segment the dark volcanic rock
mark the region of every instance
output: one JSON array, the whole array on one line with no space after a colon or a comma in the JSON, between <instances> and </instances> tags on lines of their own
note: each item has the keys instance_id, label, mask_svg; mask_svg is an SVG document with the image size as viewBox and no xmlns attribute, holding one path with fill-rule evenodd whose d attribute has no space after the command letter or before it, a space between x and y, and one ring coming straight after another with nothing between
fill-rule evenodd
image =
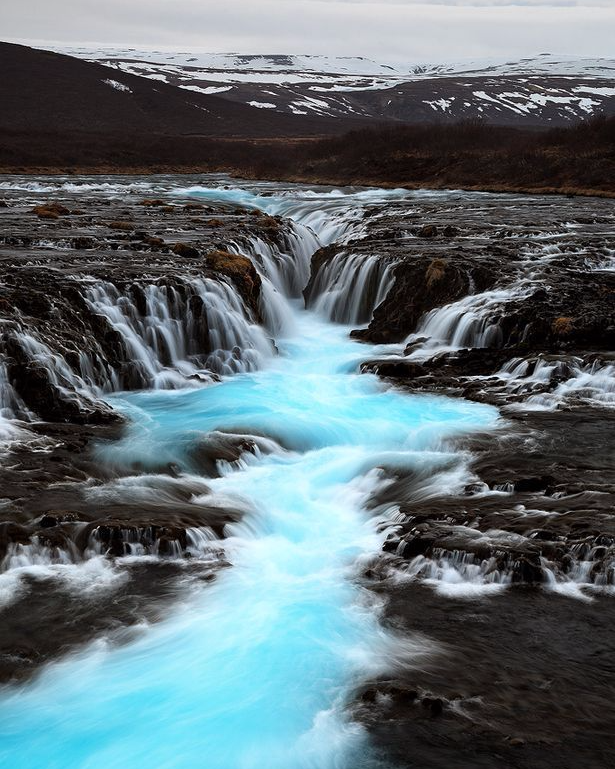
<instances>
[{"instance_id":1,"label":"dark volcanic rock","mask_svg":"<svg viewBox=\"0 0 615 769\"><path fill-rule=\"evenodd\" d=\"M176 243L172 249L173 253L183 257L190 258L197 258L201 255L198 249L186 243Z\"/></svg>"},{"instance_id":2,"label":"dark volcanic rock","mask_svg":"<svg viewBox=\"0 0 615 769\"><path fill-rule=\"evenodd\" d=\"M375 309L373 318L367 329L353 332L353 336L366 341L381 343L400 341L417 328L418 321L428 312L462 298L473 291L483 291L493 286L499 276L497 259L476 260L462 253L447 258L418 255L401 260L394 268L394 284L381 305Z\"/></svg>"}]
</instances>

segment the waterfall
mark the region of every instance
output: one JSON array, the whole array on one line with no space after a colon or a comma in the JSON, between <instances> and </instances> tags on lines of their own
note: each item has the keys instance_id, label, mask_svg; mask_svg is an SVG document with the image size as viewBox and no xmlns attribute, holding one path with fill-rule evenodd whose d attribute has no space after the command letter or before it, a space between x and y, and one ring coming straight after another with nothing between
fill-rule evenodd
<instances>
[{"instance_id":1,"label":"waterfall","mask_svg":"<svg viewBox=\"0 0 615 769\"><path fill-rule=\"evenodd\" d=\"M364 237L367 231L364 217L367 206L407 198L406 190L365 190L349 194L336 189L325 192L313 190L294 190L275 195L255 193L245 189L209 188L196 186L182 190L183 194L210 202L233 204L283 217L291 223L290 232L285 235L288 247L287 253L257 237L251 241L250 256L263 281L261 313L268 329L276 335L287 330L291 321L287 306L278 299L277 292L289 298L299 297L309 280L311 257L320 247ZM392 263L373 255L344 254L337 256L319 270L307 299L307 306L312 307L329 319L344 324L365 324L370 321L374 310L384 299L393 282ZM234 243L230 250L241 254L241 247Z\"/></svg>"},{"instance_id":2,"label":"waterfall","mask_svg":"<svg viewBox=\"0 0 615 769\"><path fill-rule=\"evenodd\" d=\"M25 407L19 398L12 385L9 379L5 361L0 360L0 436L2 432L2 424L6 424L9 420L17 418L18 414L25 412Z\"/></svg>"},{"instance_id":3,"label":"waterfall","mask_svg":"<svg viewBox=\"0 0 615 769\"><path fill-rule=\"evenodd\" d=\"M249 314L236 290L228 283L207 278L191 280L177 286L151 284L121 292L113 283L99 282L87 289L86 301L94 313L104 316L123 341L134 369L129 375L136 376L142 387L171 388L184 385L189 377L197 377L205 372L213 372L222 375L253 370L267 357L273 353L273 345ZM131 383L125 379L121 383L125 389Z\"/></svg>"},{"instance_id":4,"label":"waterfall","mask_svg":"<svg viewBox=\"0 0 615 769\"><path fill-rule=\"evenodd\" d=\"M253 371L275 354L275 346L264 328L259 325L233 285L225 279L175 279L174 285L151 283L120 287L105 281L79 283L83 299L82 318L86 330L77 334L62 320L54 329L19 319L5 336L0 354L0 435L9 434L9 419L33 420L35 413L48 419L62 419L109 410L101 401L105 394L134 389L174 389L208 381L213 377ZM39 392L33 392L33 375L40 379Z\"/></svg>"},{"instance_id":5,"label":"waterfall","mask_svg":"<svg viewBox=\"0 0 615 769\"><path fill-rule=\"evenodd\" d=\"M7 441L15 437L18 431L16 427L11 422L19 416L27 416L27 410L15 391L9 379L5 363L0 358L0 443Z\"/></svg>"},{"instance_id":6,"label":"waterfall","mask_svg":"<svg viewBox=\"0 0 615 769\"><path fill-rule=\"evenodd\" d=\"M442 348L451 349L499 347L503 342L502 332L494 316L501 305L514 298L519 298L516 286L505 289L497 289L465 297L458 301L430 311L422 318L416 331L407 339L408 343L420 339L426 339L421 349L414 354L419 358L422 352L429 351L432 355L434 349Z\"/></svg>"},{"instance_id":7,"label":"waterfall","mask_svg":"<svg viewBox=\"0 0 615 769\"><path fill-rule=\"evenodd\" d=\"M172 285L161 281L116 285L110 281L84 279L79 286L85 303L85 334L76 338L60 324L58 336L45 326L21 322L12 337L24 381L27 377L28 360L44 371L49 400L47 413L61 418L64 406L87 412L106 394L124 390L145 389L175 389L223 375L253 371L276 352L271 338L286 338L294 332L294 316L289 300L299 299L310 278L312 255L324 244L359 236L364 230L364 208L382 198L397 197L399 193L366 192L354 194L351 206L347 194L334 190L324 193L304 189L275 196L255 195L243 190L196 190L196 196L237 203L286 218L284 227L275 227L275 237L255 236L225 245L231 253L248 255L260 277L259 318L253 317L233 285L225 278L209 279L173 277ZM392 283L392 265L374 256L347 255L335 257L316 277L308 302L327 318L341 323L364 324L370 320L375 307L383 300ZM8 381L6 366L0 374L2 421L29 414Z\"/></svg>"},{"instance_id":8,"label":"waterfall","mask_svg":"<svg viewBox=\"0 0 615 769\"><path fill-rule=\"evenodd\" d=\"M290 298L300 298L302 292L309 279L310 273L310 265L312 254L318 249L320 244L314 233L305 228L293 225L287 236L288 241L286 250L270 243L257 236L250 238L248 256L253 263L262 279L266 279L284 296ZM233 253L242 254L243 250L239 244L233 242L228 249Z\"/></svg>"},{"instance_id":9,"label":"waterfall","mask_svg":"<svg viewBox=\"0 0 615 769\"><path fill-rule=\"evenodd\" d=\"M309 279L312 254L319 248L319 241L315 234L307 228L291 222L289 232L285 234L286 249L268 242L257 236L250 239L248 249L234 241L228 245L229 252L243 256L246 250L261 279L261 292L259 306L260 313L266 328L274 337L286 336L293 331L293 315L287 299L299 299L303 290Z\"/></svg>"},{"instance_id":10,"label":"waterfall","mask_svg":"<svg viewBox=\"0 0 615 769\"><path fill-rule=\"evenodd\" d=\"M307 306L313 308L329 320L340 323L364 325L370 321L376 307L384 300L394 281L393 270L394 263L382 260L378 255L367 255L340 253L319 268L311 287L307 300Z\"/></svg>"},{"instance_id":11,"label":"waterfall","mask_svg":"<svg viewBox=\"0 0 615 769\"><path fill-rule=\"evenodd\" d=\"M73 404L79 410L90 407L103 391L96 382L101 378L99 374L94 374L94 365L90 356L84 352L79 353L79 364L83 366L84 376L74 370L63 355L54 351L45 343L32 334L23 331L14 338L28 360L37 367L44 370L50 385L58 394L64 402ZM103 380L107 376L106 371Z\"/></svg>"},{"instance_id":12,"label":"waterfall","mask_svg":"<svg viewBox=\"0 0 615 769\"><path fill-rule=\"evenodd\" d=\"M553 410L569 401L582 400L601 406L615 406L615 364L611 361L596 360L586 361L578 357L571 358L564 360L542 356L527 359L515 358L507 362L496 375L503 381L506 392L515 395L529 395L523 402L523 408L530 408L538 410Z\"/></svg>"},{"instance_id":13,"label":"waterfall","mask_svg":"<svg viewBox=\"0 0 615 769\"><path fill-rule=\"evenodd\" d=\"M406 190L365 190L351 195L338 190L323 191L295 189L280 192L276 189L277 194L259 194L246 189L195 186L178 190L176 192L207 202L231 205L239 205L251 210L260 210L274 216L281 216L315 232L321 245L327 245L347 239L351 236L359 237L364 229L363 216L365 208L370 205L407 198L408 194Z\"/></svg>"}]
</instances>

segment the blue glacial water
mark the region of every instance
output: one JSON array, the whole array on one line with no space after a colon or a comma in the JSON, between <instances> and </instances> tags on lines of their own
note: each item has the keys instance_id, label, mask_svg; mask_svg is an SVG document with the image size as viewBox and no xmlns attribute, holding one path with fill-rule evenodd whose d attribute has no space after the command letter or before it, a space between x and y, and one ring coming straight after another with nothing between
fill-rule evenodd
<instances>
[{"instance_id":1,"label":"blue glacial water","mask_svg":"<svg viewBox=\"0 0 615 769\"><path fill-rule=\"evenodd\" d=\"M360 363L377 352L348 338L349 328L329 323L314 314L290 305L292 336L275 340L279 350L259 371L240 374L203 389L133 393L112 398L133 420L122 441L99 448L101 461L124 470L136 466L153 474L169 463L187 480L198 471L193 449L212 432L259 436L260 450L231 465L220 464L220 476L207 481L209 489L199 501L210 506L243 510L241 522L227 526L224 550L230 565L207 587L186 586L186 598L163 622L143 629L136 639L123 645L102 640L46 668L32 684L6 688L0 695L0 767L15 769L318 769L374 769L381 766L361 726L352 720L347 707L360 684L406 664L419 663L435 651L425 640L399 636L381 625L379 599L362 585L359 574L380 550L397 508L373 502L389 482L388 469L407 471L420 479L419 495L458 489L467 482L466 459L446 443L456 435L492 426L499 416L489 407L439 397L408 395L368 375L356 374ZM202 199L254 207L291 217L315 231L323 244L361 225L362 205L408 196L407 191L385 191L271 194L271 189L224 190L219 187L176 191Z\"/></svg>"},{"instance_id":2,"label":"blue glacial water","mask_svg":"<svg viewBox=\"0 0 615 769\"><path fill-rule=\"evenodd\" d=\"M362 562L379 549L387 532L380 526L388 511L367 512L368 500L386 484L385 467L420 469L428 484L441 487L463 483L463 458L447 450L445 441L453 435L492 425L498 414L489 407L439 397L410 396L384 385L373 376L356 374L357 365L369 355L369 349L348 339L348 328L328 324L305 311L295 310L294 337L277 342L281 353L259 372L239 375L201 390L134 393L114 401L134 418L124 440L104 449L104 461L121 464L138 460L145 466L170 461L192 473L189 446L213 430L270 436L269 450L227 468L210 483L210 503L223 506L230 501L246 512L242 521L229 527L225 553L232 566L221 571L215 582L195 593L163 623L143 630L137 640L121 647L100 642L45 669L35 683L5 690L0 700L0 766L15 769L201 768L206 769L357 769L380 766L361 727L349 718L344 708L359 683L430 653L429 647L410 638L401 638L380 626L378 602L356 579Z\"/></svg>"}]
</instances>

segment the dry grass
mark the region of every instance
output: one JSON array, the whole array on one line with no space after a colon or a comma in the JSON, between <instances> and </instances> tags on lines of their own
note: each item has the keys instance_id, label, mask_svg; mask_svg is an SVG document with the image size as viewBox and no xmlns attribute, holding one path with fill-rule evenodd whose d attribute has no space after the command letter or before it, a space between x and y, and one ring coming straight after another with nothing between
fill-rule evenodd
<instances>
[{"instance_id":1,"label":"dry grass","mask_svg":"<svg viewBox=\"0 0 615 769\"><path fill-rule=\"evenodd\" d=\"M32 210L40 219L57 219L61 216L70 213L68 208L58 203L49 203L34 207Z\"/></svg>"},{"instance_id":2,"label":"dry grass","mask_svg":"<svg viewBox=\"0 0 615 769\"><path fill-rule=\"evenodd\" d=\"M277 138L259 140L157 135L137 136L103 134L7 132L0 143L0 169L7 172L70 173L188 173L223 172L245 178L325 184L416 188L420 187L551 194L615 196L615 117L587 120L573 127L542 131L519 129L475 123L451 125L402 125L356 130L342 137L296 140Z\"/></svg>"},{"instance_id":3,"label":"dry grass","mask_svg":"<svg viewBox=\"0 0 615 769\"><path fill-rule=\"evenodd\" d=\"M570 335L573 330L574 326L574 322L572 318L563 316L555 319L552 324L551 328L554 335L561 337Z\"/></svg>"},{"instance_id":4,"label":"dry grass","mask_svg":"<svg viewBox=\"0 0 615 769\"><path fill-rule=\"evenodd\" d=\"M436 258L431 262L426 271L426 279L428 287L430 287L435 283L439 281L444 277L447 265L447 261L440 258Z\"/></svg>"}]
</instances>

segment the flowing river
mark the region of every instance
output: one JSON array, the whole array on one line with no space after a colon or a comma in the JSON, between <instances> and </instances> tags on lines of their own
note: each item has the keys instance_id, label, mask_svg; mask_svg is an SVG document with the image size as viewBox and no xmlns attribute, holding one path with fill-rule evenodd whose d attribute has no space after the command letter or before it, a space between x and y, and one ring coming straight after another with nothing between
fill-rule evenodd
<instances>
[{"instance_id":1,"label":"flowing river","mask_svg":"<svg viewBox=\"0 0 615 769\"><path fill-rule=\"evenodd\" d=\"M220 468L220 476L207 481L206 499L213 506L232 506L244 512L241 521L228 527L224 548L230 567L222 570L213 583L193 591L163 622L143 629L135 640L120 646L101 641L46 668L32 684L4 690L0 700L0 764L8 768L87 769L162 767L217 769L352 769L380 766L362 727L352 720L348 707L361 684L431 653L425 642L396 634L379 623L379 601L360 581L361 570L380 549L398 508L377 501L390 482L388 469L418 473L426 487L459 489L467 481L466 458L449 447L451 437L492 426L499 416L494 408L441 397L408 395L369 375L357 374L360 363L376 349L350 340L348 326L336 325L278 292L288 324L275 340L278 351L259 366L200 389L119 394L109 399L133 420L121 441L99 448L101 461L155 468L163 458L187 476L195 472L188 449L195 439L216 431L255 437L258 450ZM310 222L325 243L335 237L335 221L327 220L315 199ZM202 191L202 196L233 198L233 191ZM266 198L268 206L282 208L290 203Z\"/></svg>"}]
</instances>

